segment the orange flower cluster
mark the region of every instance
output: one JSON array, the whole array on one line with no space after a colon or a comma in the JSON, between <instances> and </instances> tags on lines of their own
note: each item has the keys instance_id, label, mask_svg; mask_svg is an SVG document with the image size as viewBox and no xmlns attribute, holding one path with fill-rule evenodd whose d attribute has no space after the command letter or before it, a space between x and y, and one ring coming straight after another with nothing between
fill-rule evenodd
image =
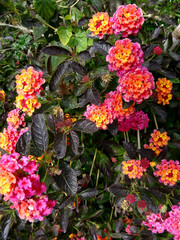
<instances>
[{"instance_id":1,"label":"orange flower cluster","mask_svg":"<svg viewBox=\"0 0 180 240\"><path fill-rule=\"evenodd\" d=\"M21 124L24 128L25 124L24 119L25 114L22 114L21 116L19 109L15 109L13 110L8 113L7 124L13 127L14 128L18 129Z\"/></svg>"},{"instance_id":2,"label":"orange flower cluster","mask_svg":"<svg viewBox=\"0 0 180 240\"><path fill-rule=\"evenodd\" d=\"M16 107L20 109L28 115L31 116L33 113L35 108L40 108L41 104L38 102L36 94L40 94L40 93L42 89L41 85L44 84L45 81L46 80L42 78L43 73L42 71L36 72L38 71L33 70L33 67L29 67L27 70L23 69L21 75L17 75L16 78L16 85L17 93L19 94L16 98Z\"/></svg>"},{"instance_id":3,"label":"orange flower cluster","mask_svg":"<svg viewBox=\"0 0 180 240\"><path fill-rule=\"evenodd\" d=\"M5 94L4 90L0 90L0 101L4 102L5 100Z\"/></svg>"},{"instance_id":4,"label":"orange flower cluster","mask_svg":"<svg viewBox=\"0 0 180 240\"><path fill-rule=\"evenodd\" d=\"M6 171L6 170L2 164L0 164L0 194L3 194L4 195L10 192L12 189L14 185L12 185L16 183L16 179L14 175L10 172Z\"/></svg>"},{"instance_id":5,"label":"orange flower cluster","mask_svg":"<svg viewBox=\"0 0 180 240\"><path fill-rule=\"evenodd\" d=\"M159 78L157 82L156 83L157 87L156 89L158 102L159 104L162 103L164 105L169 104L169 102L172 98L171 89L172 91L172 85L171 81L166 79L167 78Z\"/></svg>"},{"instance_id":6,"label":"orange flower cluster","mask_svg":"<svg viewBox=\"0 0 180 240\"><path fill-rule=\"evenodd\" d=\"M171 139L169 138L171 137L167 136L167 132L160 133L162 132L158 131L155 129L151 135L151 139L148 141L150 142L149 145L145 144L144 143L144 148L147 149L152 149L152 151L154 151L157 156L159 155L162 150L163 146L166 146L167 145L169 140Z\"/></svg>"},{"instance_id":7,"label":"orange flower cluster","mask_svg":"<svg viewBox=\"0 0 180 240\"><path fill-rule=\"evenodd\" d=\"M92 33L92 36L97 35L98 35L100 39L106 34L112 34L113 32L112 27L111 29L112 23L110 21L109 16L107 12L99 12L94 15L93 15L92 19L90 19L88 26L89 26L88 31L89 29Z\"/></svg>"},{"instance_id":8,"label":"orange flower cluster","mask_svg":"<svg viewBox=\"0 0 180 240\"><path fill-rule=\"evenodd\" d=\"M99 105L101 106L97 106L93 104L91 105L92 106L88 105L85 113L86 118L96 123L96 125L98 128L106 130L107 129L107 125L112 123L113 121L112 114L108 108L107 105L103 104Z\"/></svg>"},{"instance_id":9,"label":"orange flower cluster","mask_svg":"<svg viewBox=\"0 0 180 240\"><path fill-rule=\"evenodd\" d=\"M169 184L171 186L175 185L178 180L180 180L180 165L179 161L175 161L173 160L167 161L166 159L162 159L164 160L161 160L161 164L159 164L155 167L158 169L154 172L154 174L156 177L160 177L159 182L164 184L167 185Z\"/></svg>"},{"instance_id":10,"label":"orange flower cluster","mask_svg":"<svg viewBox=\"0 0 180 240\"><path fill-rule=\"evenodd\" d=\"M140 179L143 175L144 172L146 172L146 168L142 167L141 162L140 160L127 160L129 161L124 161L122 162L122 166L123 174L128 175L129 178L132 179L136 179L136 178Z\"/></svg>"}]
</instances>

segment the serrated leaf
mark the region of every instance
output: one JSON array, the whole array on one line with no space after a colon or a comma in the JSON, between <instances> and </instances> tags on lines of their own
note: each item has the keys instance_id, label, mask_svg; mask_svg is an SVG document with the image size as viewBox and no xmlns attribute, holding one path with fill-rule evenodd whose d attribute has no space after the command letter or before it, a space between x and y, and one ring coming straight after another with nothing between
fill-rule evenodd
<instances>
[{"instance_id":1,"label":"serrated leaf","mask_svg":"<svg viewBox=\"0 0 180 240\"><path fill-rule=\"evenodd\" d=\"M65 163L63 162L59 164L60 171L61 169L62 171L60 175L58 175L54 176L54 179L58 186L59 187L64 191L70 196L72 197L76 195L77 193L78 186L77 179L77 175L73 169L68 165Z\"/></svg>"},{"instance_id":2,"label":"serrated leaf","mask_svg":"<svg viewBox=\"0 0 180 240\"><path fill-rule=\"evenodd\" d=\"M150 149L138 149L137 151L141 156L143 158L147 158L147 160L153 161L152 160L154 156L154 152Z\"/></svg>"},{"instance_id":3,"label":"serrated leaf","mask_svg":"<svg viewBox=\"0 0 180 240\"><path fill-rule=\"evenodd\" d=\"M77 86L75 93L76 96L81 96L84 92L85 94L86 89L87 91L88 85L89 84L83 84L79 86ZM87 100L87 102L88 102L88 101Z\"/></svg>"},{"instance_id":4,"label":"serrated leaf","mask_svg":"<svg viewBox=\"0 0 180 240\"><path fill-rule=\"evenodd\" d=\"M179 59L180 59L178 54L174 52L170 51L169 54L175 61L179 61Z\"/></svg>"},{"instance_id":5,"label":"serrated leaf","mask_svg":"<svg viewBox=\"0 0 180 240\"><path fill-rule=\"evenodd\" d=\"M53 114L52 113L48 115L48 120L47 118L48 125L50 129L50 132L51 130L54 134L55 132L55 119Z\"/></svg>"},{"instance_id":6,"label":"serrated leaf","mask_svg":"<svg viewBox=\"0 0 180 240\"><path fill-rule=\"evenodd\" d=\"M160 73L169 78L173 78L172 79L176 78L176 73L174 72L172 72L168 70L164 69L160 69Z\"/></svg>"},{"instance_id":7,"label":"serrated leaf","mask_svg":"<svg viewBox=\"0 0 180 240\"><path fill-rule=\"evenodd\" d=\"M101 210L99 210L91 214L89 214L86 216L84 217L87 219L89 219L97 217L101 215L103 215L101 214L105 211L103 209Z\"/></svg>"},{"instance_id":8,"label":"serrated leaf","mask_svg":"<svg viewBox=\"0 0 180 240\"><path fill-rule=\"evenodd\" d=\"M79 141L79 137L77 133L75 131L71 130L69 133L70 146L71 146L72 151L76 154L78 154Z\"/></svg>"},{"instance_id":9,"label":"serrated leaf","mask_svg":"<svg viewBox=\"0 0 180 240\"><path fill-rule=\"evenodd\" d=\"M137 148L135 147L133 143L131 143L123 141L123 146L125 149L127 153L131 159L135 159L137 154Z\"/></svg>"},{"instance_id":10,"label":"serrated leaf","mask_svg":"<svg viewBox=\"0 0 180 240\"><path fill-rule=\"evenodd\" d=\"M72 95L69 96L65 96L61 101L61 107L69 109L74 109L78 107L77 98L74 96L70 96Z\"/></svg>"},{"instance_id":11,"label":"serrated leaf","mask_svg":"<svg viewBox=\"0 0 180 240\"><path fill-rule=\"evenodd\" d=\"M114 184L109 187L109 192L113 193L115 196L120 197L126 197L128 195L129 191L128 189L119 184Z\"/></svg>"},{"instance_id":12,"label":"serrated leaf","mask_svg":"<svg viewBox=\"0 0 180 240\"><path fill-rule=\"evenodd\" d=\"M96 165L104 175L110 179L112 179L113 171L112 173L111 166L111 162L108 156L105 154L101 152L98 152L96 160Z\"/></svg>"},{"instance_id":13,"label":"serrated leaf","mask_svg":"<svg viewBox=\"0 0 180 240\"><path fill-rule=\"evenodd\" d=\"M64 233L66 233L68 225L68 213L67 209L63 209L61 214L60 221L60 225L63 232Z\"/></svg>"},{"instance_id":14,"label":"serrated leaf","mask_svg":"<svg viewBox=\"0 0 180 240\"><path fill-rule=\"evenodd\" d=\"M83 199L88 199L97 195L98 195L98 190L96 189L87 189L85 190L80 193L79 192L79 196Z\"/></svg>"},{"instance_id":15,"label":"serrated leaf","mask_svg":"<svg viewBox=\"0 0 180 240\"><path fill-rule=\"evenodd\" d=\"M159 213L159 209L150 197L146 195L142 194L141 197L143 201L146 201L147 207L152 213L157 213L155 214Z\"/></svg>"},{"instance_id":16,"label":"serrated leaf","mask_svg":"<svg viewBox=\"0 0 180 240\"><path fill-rule=\"evenodd\" d=\"M6 240L8 236L10 230L11 224L12 226L13 219L12 214L10 214L6 216L5 219L2 224L2 229L1 236L2 240Z\"/></svg>"},{"instance_id":17,"label":"serrated leaf","mask_svg":"<svg viewBox=\"0 0 180 240\"><path fill-rule=\"evenodd\" d=\"M91 59L91 56L88 50L84 50L86 51L81 52L78 57L80 58L78 59L89 60Z\"/></svg>"},{"instance_id":18,"label":"serrated leaf","mask_svg":"<svg viewBox=\"0 0 180 240\"><path fill-rule=\"evenodd\" d=\"M28 130L28 131L22 134L18 140L16 144L16 149L14 150L18 153L19 153L24 156L28 156L29 155L31 140L31 130Z\"/></svg>"},{"instance_id":19,"label":"serrated leaf","mask_svg":"<svg viewBox=\"0 0 180 240\"><path fill-rule=\"evenodd\" d=\"M78 53L86 50L87 48L87 41L86 32L84 31L80 31L79 29L79 31L75 33L75 38L76 48L76 52Z\"/></svg>"},{"instance_id":20,"label":"serrated leaf","mask_svg":"<svg viewBox=\"0 0 180 240\"><path fill-rule=\"evenodd\" d=\"M72 35L72 28L70 27L61 26L59 27L58 28L57 33L61 42L64 46L67 45Z\"/></svg>"},{"instance_id":21,"label":"serrated leaf","mask_svg":"<svg viewBox=\"0 0 180 240\"><path fill-rule=\"evenodd\" d=\"M115 119L112 124L110 124L108 125L108 129L113 136L117 135L118 131L118 119Z\"/></svg>"},{"instance_id":22,"label":"serrated leaf","mask_svg":"<svg viewBox=\"0 0 180 240\"><path fill-rule=\"evenodd\" d=\"M66 153L67 143L67 135L64 133L60 132L55 136L54 143L54 149L57 156L57 158L61 159L62 157L63 159Z\"/></svg>"},{"instance_id":23,"label":"serrated leaf","mask_svg":"<svg viewBox=\"0 0 180 240\"><path fill-rule=\"evenodd\" d=\"M60 64L54 73L50 82L49 88L50 86L50 91L55 91L62 81L62 78L65 73L69 67L70 66L70 62L64 62Z\"/></svg>"},{"instance_id":24,"label":"serrated leaf","mask_svg":"<svg viewBox=\"0 0 180 240\"><path fill-rule=\"evenodd\" d=\"M101 53L106 56L107 54L108 56L109 51L112 46L110 43L104 41L100 41L98 42L94 42L93 45L97 51Z\"/></svg>"},{"instance_id":25,"label":"serrated leaf","mask_svg":"<svg viewBox=\"0 0 180 240\"><path fill-rule=\"evenodd\" d=\"M90 0L91 3L94 8L95 6L95 8L97 12L102 10L102 4L101 0Z\"/></svg>"},{"instance_id":26,"label":"serrated leaf","mask_svg":"<svg viewBox=\"0 0 180 240\"><path fill-rule=\"evenodd\" d=\"M75 7L74 7L72 8L71 9L71 19L77 23L78 23L80 19L84 17L84 13L80 11L80 10Z\"/></svg>"},{"instance_id":27,"label":"serrated leaf","mask_svg":"<svg viewBox=\"0 0 180 240\"><path fill-rule=\"evenodd\" d=\"M33 4L35 9L39 15L43 18L47 20L51 18L54 14L54 12L56 8L56 1L54 0L33 0Z\"/></svg>"},{"instance_id":28,"label":"serrated leaf","mask_svg":"<svg viewBox=\"0 0 180 240\"><path fill-rule=\"evenodd\" d=\"M160 36L161 31L161 27L159 27L155 29L152 33L149 40L151 41L152 40L158 38L159 34Z\"/></svg>"},{"instance_id":29,"label":"serrated leaf","mask_svg":"<svg viewBox=\"0 0 180 240\"><path fill-rule=\"evenodd\" d=\"M48 133L46 127L45 121L42 114L38 114L34 117L31 128L31 132L32 140L36 148L42 152L45 152L47 150L48 144Z\"/></svg>"},{"instance_id":30,"label":"serrated leaf","mask_svg":"<svg viewBox=\"0 0 180 240\"><path fill-rule=\"evenodd\" d=\"M71 53L67 50L61 47L55 46L48 46L50 47L45 47L42 49L41 50L42 53L53 56L64 55L72 56L71 55Z\"/></svg>"},{"instance_id":31,"label":"serrated leaf","mask_svg":"<svg viewBox=\"0 0 180 240\"><path fill-rule=\"evenodd\" d=\"M97 125L93 122L89 120L85 119L80 119L82 120L79 120L73 123L73 129L77 131L81 131L86 133L90 133L91 134L99 130L96 126Z\"/></svg>"},{"instance_id":32,"label":"serrated leaf","mask_svg":"<svg viewBox=\"0 0 180 240\"><path fill-rule=\"evenodd\" d=\"M97 90L93 85L91 88L86 91L86 97L87 101L98 106L100 106L100 96Z\"/></svg>"},{"instance_id":33,"label":"serrated leaf","mask_svg":"<svg viewBox=\"0 0 180 240\"><path fill-rule=\"evenodd\" d=\"M124 221L121 219L120 219L116 222L115 227L115 231L116 233L120 233L122 230L124 226Z\"/></svg>"},{"instance_id":34,"label":"serrated leaf","mask_svg":"<svg viewBox=\"0 0 180 240\"><path fill-rule=\"evenodd\" d=\"M72 69L76 72L82 76L86 76L88 73L87 69L85 68L80 64L74 61L72 61L71 64Z\"/></svg>"},{"instance_id":35,"label":"serrated leaf","mask_svg":"<svg viewBox=\"0 0 180 240\"><path fill-rule=\"evenodd\" d=\"M58 207L60 210L69 205L72 205L74 201L75 200L71 197L67 196L64 198L63 199L59 204Z\"/></svg>"},{"instance_id":36,"label":"serrated leaf","mask_svg":"<svg viewBox=\"0 0 180 240\"><path fill-rule=\"evenodd\" d=\"M78 106L81 108L81 107L85 106L88 102L86 98L86 97L85 93L79 100Z\"/></svg>"}]
</instances>

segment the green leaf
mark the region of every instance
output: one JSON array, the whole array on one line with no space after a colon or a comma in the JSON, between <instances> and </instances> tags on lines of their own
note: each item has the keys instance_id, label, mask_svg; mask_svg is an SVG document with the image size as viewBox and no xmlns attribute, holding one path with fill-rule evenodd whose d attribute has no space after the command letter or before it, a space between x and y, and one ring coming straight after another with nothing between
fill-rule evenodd
<instances>
[{"instance_id":1,"label":"green leaf","mask_svg":"<svg viewBox=\"0 0 180 240\"><path fill-rule=\"evenodd\" d=\"M76 50L78 53L83 51L87 49L87 38L86 34L87 35L85 31L83 31L83 32L79 30L79 31L75 33Z\"/></svg>"},{"instance_id":2,"label":"green leaf","mask_svg":"<svg viewBox=\"0 0 180 240\"><path fill-rule=\"evenodd\" d=\"M99 130L96 126L97 125L93 122L89 120L84 119L80 119L82 120L79 120L73 123L73 129L77 131L80 131L92 134L93 133Z\"/></svg>"},{"instance_id":3,"label":"green leaf","mask_svg":"<svg viewBox=\"0 0 180 240\"><path fill-rule=\"evenodd\" d=\"M120 197L126 197L128 195L129 191L129 190L120 184L114 184L109 187L109 192L113 193L115 196Z\"/></svg>"},{"instance_id":4,"label":"green leaf","mask_svg":"<svg viewBox=\"0 0 180 240\"><path fill-rule=\"evenodd\" d=\"M177 84L180 83L180 80L177 78L172 78L174 79L169 79L173 84Z\"/></svg>"},{"instance_id":5,"label":"green leaf","mask_svg":"<svg viewBox=\"0 0 180 240\"><path fill-rule=\"evenodd\" d=\"M62 171L60 175L58 175L54 176L54 179L58 186L59 187L69 195L73 197L74 196L77 194L78 185L77 180L77 176L75 172L70 166L63 162L59 164L60 171L61 169Z\"/></svg>"},{"instance_id":6,"label":"green leaf","mask_svg":"<svg viewBox=\"0 0 180 240\"><path fill-rule=\"evenodd\" d=\"M34 39L35 41L42 37L42 36L48 29L48 27L44 25L40 26L42 27L34 27L33 25L33 31Z\"/></svg>"},{"instance_id":7,"label":"green leaf","mask_svg":"<svg viewBox=\"0 0 180 240\"><path fill-rule=\"evenodd\" d=\"M67 209L63 209L61 214L60 221L60 225L62 229L63 233L66 233L68 225L68 213Z\"/></svg>"},{"instance_id":8,"label":"green leaf","mask_svg":"<svg viewBox=\"0 0 180 240\"><path fill-rule=\"evenodd\" d=\"M78 23L80 19L84 17L84 13L79 10L75 7L71 8L71 19L77 23Z\"/></svg>"},{"instance_id":9,"label":"green leaf","mask_svg":"<svg viewBox=\"0 0 180 240\"><path fill-rule=\"evenodd\" d=\"M87 101L98 106L100 106L100 96L97 90L93 85L91 88L86 91L86 97Z\"/></svg>"},{"instance_id":10,"label":"green leaf","mask_svg":"<svg viewBox=\"0 0 180 240\"><path fill-rule=\"evenodd\" d=\"M1 238L2 240L6 240L8 236L10 228L11 228L13 221L13 219L12 214L10 214L6 216L4 221L3 221L2 225L1 229L2 227Z\"/></svg>"},{"instance_id":11,"label":"green leaf","mask_svg":"<svg viewBox=\"0 0 180 240\"><path fill-rule=\"evenodd\" d=\"M88 199L97 195L98 194L98 190L96 189L87 189L83 191L78 195L83 199Z\"/></svg>"},{"instance_id":12,"label":"green leaf","mask_svg":"<svg viewBox=\"0 0 180 240\"><path fill-rule=\"evenodd\" d=\"M54 12L56 8L56 1L54 0L33 0L33 4L35 9L39 15L43 18L47 20L51 18L54 14Z\"/></svg>"},{"instance_id":13,"label":"green leaf","mask_svg":"<svg viewBox=\"0 0 180 240\"><path fill-rule=\"evenodd\" d=\"M32 139L34 143L36 148L42 152L42 153L46 151L48 146L48 133L46 128L45 121L43 117L44 116L40 114L36 114L34 118L32 123L31 130Z\"/></svg>"},{"instance_id":14,"label":"green leaf","mask_svg":"<svg viewBox=\"0 0 180 240\"><path fill-rule=\"evenodd\" d=\"M61 42L63 45L67 45L72 35L72 29L71 27L67 27L62 26L58 27L57 33Z\"/></svg>"},{"instance_id":15,"label":"green leaf","mask_svg":"<svg viewBox=\"0 0 180 240\"><path fill-rule=\"evenodd\" d=\"M65 96L61 101L61 107L70 109L74 109L78 107L77 98L73 96Z\"/></svg>"},{"instance_id":16,"label":"green leaf","mask_svg":"<svg viewBox=\"0 0 180 240\"><path fill-rule=\"evenodd\" d=\"M111 167L111 163L109 157L105 154L101 152L98 151L97 156L96 165L104 175L110 179L112 179L113 171L112 173Z\"/></svg>"},{"instance_id":17,"label":"green leaf","mask_svg":"<svg viewBox=\"0 0 180 240\"><path fill-rule=\"evenodd\" d=\"M102 4L101 0L90 0L91 4L96 8L97 12L102 10Z\"/></svg>"}]
</instances>

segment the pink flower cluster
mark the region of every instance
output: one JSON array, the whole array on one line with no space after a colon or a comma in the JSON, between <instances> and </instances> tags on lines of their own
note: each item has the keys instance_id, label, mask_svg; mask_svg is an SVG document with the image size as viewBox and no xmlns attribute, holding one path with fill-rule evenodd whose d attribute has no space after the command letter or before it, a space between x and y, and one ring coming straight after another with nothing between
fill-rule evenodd
<instances>
[{"instance_id":1,"label":"pink flower cluster","mask_svg":"<svg viewBox=\"0 0 180 240\"><path fill-rule=\"evenodd\" d=\"M20 218L28 220L32 222L36 219L42 221L43 217L51 213L52 209L55 205L56 202L53 200L48 200L48 197L45 195L41 195L46 191L46 187L44 183L40 182L40 176L36 173L39 165L33 160L28 160L30 159L24 156L20 158L20 154L15 152L10 155L6 154L1 157L0 161L0 165L3 166L3 170L7 173L7 172L12 174L16 180L11 183L11 187L3 185L4 187L8 187L8 191L4 191L4 200L6 201L10 200L10 202L14 204L10 207L13 209L15 208L18 212Z\"/></svg>"},{"instance_id":2,"label":"pink flower cluster","mask_svg":"<svg viewBox=\"0 0 180 240\"><path fill-rule=\"evenodd\" d=\"M112 28L114 29L114 33L118 35L121 31L122 33L122 37L128 37L128 35L133 34L135 37L144 22L143 14L141 8L138 8L137 5L133 4L129 4L124 6L122 5L117 9L113 16L110 20L112 23Z\"/></svg>"},{"instance_id":3,"label":"pink flower cluster","mask_svg":"<svg viewBox=\"0 0 180 240\"><path fill-rule=\"evenodd\" d=\"M143 67L139 67L134 70L132 70L121 77L119 79L119 85L117 88L118 91L123 94L123 99L127 102L131 101L131 100L138 103L138 104L142 103L143 100L147 99L152 95L152 91L155 87L154 78L152 74L152 73L149 72L147 68Z\"/></svg>"},{"instance_id":4,"label":"pink flower cluster","mask_svg":"<svg viewBox=\"0 0 180 240\"><path fill-rule=\"evenodd\" d=\"M117 76L119 77L123 75L125 73L140 66L144 61L143 58L143 52L139 43L134 43L129 39L122 39L124 40L120 40L116 41L115 46L111 47L109 51L109 53L106 57L106 61L109 62L109 65L108 65L110 72L117 71Z\"/></svg>"},{"instance_id":5,"label":"pink flower cluster","mask_svg":"<svg viewBox=\"0 0 180 240\"><path fill-rule=\"evenodd\" d=\"M180 238L180 203L179 201L179 206L175 205L171 207L171 211L168 212L162 215L163 214L156 214L152 213L146 217L147 219L147 220L142 222L142 224L148 227L148 230L150 230L154 233L163 233L165 230L174 235L174 240L179 240Z\"/></svg>"},{"instance_id":6,"label":"pink flower cluster","mask_svg":"<svg viewBox=\"0 0 180 240\"><path fill-rule=\"evenodd\" d=\"M23 121L25 121L24 116L25 118L25 114L22 114L22 116L19 109L13 109L15 110L11 110L8 114L8 116L7 121L6 119L8 125L13 127L14 128L18 129L20 127L18 126L23 126L23 127L25 126L25 122Z\"/></svg>"},{"instance_id":7,"label":"pink flower cluster","mask_svg":"<svg viewBox=\"0 0 180 240\"><path fill-rule=\"evenodd\" d=\"M118 130L124 132L126 132L130 130L130 129L137 130L142 130L148 127L149 117L148 119L148 114L146 114L141 110L142 111L137 111L131 114L129 118L124 118L123 120L119 120L118 118Z\"/></svg>"}]
</instances>

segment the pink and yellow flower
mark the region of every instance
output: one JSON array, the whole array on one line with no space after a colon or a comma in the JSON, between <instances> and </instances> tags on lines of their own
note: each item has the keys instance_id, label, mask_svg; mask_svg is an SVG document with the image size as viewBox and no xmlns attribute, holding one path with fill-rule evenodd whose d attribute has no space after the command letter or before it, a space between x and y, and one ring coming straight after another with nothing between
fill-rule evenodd
<instances>
[{"instance_id":1,"label":"pink and yellow flower","mask_svg":"<svg viewBox=\"0 0 180 240\"><path fill-rule=\"evenodd\" d=\"M154 78L152 74L152 73L149 72L147 68L143 67L142 68L138 68L134 70L127 73L121 77L119 79L119 85L117 88L118 91L123 94L123 99L127 102L131 101L131 100L138 103L139 104L144 100L149 98L152 94L152 91L155 87Z\"/></svg>"},{"instance_id":2,"label":"pink and yellow flower","mask_svg":"<svg viewBox=\"0 0 180 240\"><path fill-rule=\"evenodd\" d=\"M143 12L142 12L141 8L138 8L136 4L129 4L127 5L121 5L116 11L111 19L112 25L113 30L114 28L114 33L117 34L121 33L122 31L122 37L128 37L128 35L133 34L135 37L144 22Z\"/></svg>"},{"instance_id":3,"label":"pink and yellow flower","mask_svg":"<svg viewBox=\"0 0 180 240\"><path fill-rule=\"evenodd\" d=\"M5 94L4 90L0 90L0 101L4 102L5 100Z\"/></svg>"},{"instance_id":4,"label":"pink and yellow flower","mask_svg":"<svg viewBox=\"0 0 180 240\"><path fill-rule=\"evenodd\" d=\"M24 119L25 114L22 114L21 116L20 111L19 109L15 109L13 110L8 113L7 124L13 127L14 128L18 129L20 127L18 126L23 126L24 128L25 124Z\"/></svg>"},{"instance_id":5,"label":"pink and yellow flower","mask_svg":"<svg viewBox=\"0 0 180 240\"><path fill-rule=\"evenodd\" d=\"M157 82L156 83L157 88L156 89L158 102L159 104L162 103L164 105L169 104L169 102L172 98L171 89L172 91L172 85L171 81L166 79L167 78L159 78Z\"/></svg>"},{"instance_id":6,"label":"pink and yellow flower","mask_svg":"<svg viewBox=\"0 0 180 240\"><path fill-rule=\"evenodd\" d=\"M175 161L173 160L167 161L166 159L162 159L164 160L161 160L161 164L156 165L156 169L158 169L154 172L154 176L159 177L160 177L159 182L161 183L165 183L163 184L168 185L172 186L176 184L179 179L180 181L180 165L179 161Z\"/></svg>"},{"instance_id":7,"label":"pink and yellow flower","mask_svg":"<svg viewBox=\"0 0 180 240\"><path fill-rule=\"evenodd\" d=\"M109 16L107 12L99 12L94 15L93 15L92 19L90 19L88 26L89 26L88 31L89 29L92 33L92 36L98 35L100 39L106 34L113 34L113 31L111 27L112 23L110 21Z\"/></svg>"},{"instance_id":8,"label":"pink and yellow flower","mask_svg":"<svg viewBox=\"0 0 180 240\"><path fill-rule=\"evenodd\" d=\"M108 65L110 72L117 71L117 76L121 76L125 73L138 67L144 62L143 57L143 52L139 44L138 43L134 43L129 39L122 39L124 40L120 40L116 41L115 46L111 47L109 51L109 53L106 57L106 61L109 62L109 65Z\"/></svg>"},{"instance_id":9,"label":"pink and yellow flower","mask_svg":"<svg viewBox=\"0 0 180 240\"><path fill-rule=\"evenodd\" d=\"M146 168L142 167L141 165L141 161L139 160L127 160L129 161L124 161L122 162L122 166L123 174L125 175L129 175L127 176L131 179L136 179L136 178L140 179L143 175L144 172L146 172Z\"/></svg>"}]
</instances>

